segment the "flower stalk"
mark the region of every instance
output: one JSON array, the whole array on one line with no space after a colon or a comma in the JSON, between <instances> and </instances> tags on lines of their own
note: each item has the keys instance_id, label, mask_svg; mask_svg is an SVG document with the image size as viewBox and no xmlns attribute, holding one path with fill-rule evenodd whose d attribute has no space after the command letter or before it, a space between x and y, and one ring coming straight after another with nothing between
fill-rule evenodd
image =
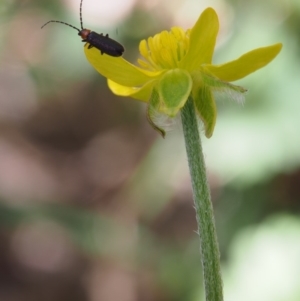
<instances>
[{"instance_id":1,"label":"flower stalk","mask_svg":"<svg viewBox=\"0 0 300 301\"><path fill-rule=\"evenodd\" d=\"M192 183L194 201L196 212L196 217L198 225L198 231L200 238L200 247L205 287L206 301L223 301L222 281L220 267L220 255L217 240L212 206L209 187L206 175L206 171L199 132L196 114L193 100L190 96L185 105L181 111L181 116L185 141L187 155Z\"/></svg>"}]
</instances>

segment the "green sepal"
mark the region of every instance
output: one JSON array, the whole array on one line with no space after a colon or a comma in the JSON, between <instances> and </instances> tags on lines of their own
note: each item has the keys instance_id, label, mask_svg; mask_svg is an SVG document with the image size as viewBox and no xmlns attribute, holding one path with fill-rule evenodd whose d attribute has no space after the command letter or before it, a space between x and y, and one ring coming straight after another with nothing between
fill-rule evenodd
<instances>
[{"instance_id":1,"label":"green sepal","mask_svg":"<svg viewBox=\"0 0 300 301\"><path fill-rule=\"evenodd\" d=\"M208 139L212 136L216 122L217 112L216 106L213 94L209 86L203 84L198 86L196 91L194 91L193 95L195 107L198 115L201 119L204 124L205 131L205 135Z\"/></svg>"},{"instance_id":2,"label":"green sepal","mask_svg":"<svg viewBox=\"0 0 300 301\"><path fill-rule=\"evenodd\" d=\"M173 118L183 106L186 102L191 92L192 86L192 79L190 75L187 71L180 69L172 69L165 73L160 80L158 86L159 100L160 104L159 111Z\"/></svg>"},{"instance_id":3,"label":"green sepal","mask_svg":"<svg viewBox=\"0 0 300 301\"><path fill-rule=\"evenodd\" d=\"M244 99L244 95L247 91L247 89L243 88L243 87L226 82L220 80L210 75L203 73L202 72L201 77L203 84L211 88L213 91L225 96L226 97L230 99L232 99L238 103L242 103Z\"/></svg>"},{"instance_id":4,"label":"green sepal","mask_svg":"<svg viewBox=\"0 0 300 301\"><path fill-rule=\"evenodd\" d=\"M196 71L192 73L193 83L192 96L197 114L203 122L205 131L205 135L208 139L212 136L214 129L216 121L217 113L216 105L213 93L212 88L208 85L209 83L202 71Z\"/></svg>"},{"instance_id":5,"label":"green sepal","mask_svg":"<svg viewBox=\"0 0 300 301\"><path fill-rule=\"evenodd\" d=\"M147 109L147 118L149 123L153 128L155 130L159 132L162 136L164 138L166 134L165 130L164 130L155 123L154 120L156 115L159 110L160 104L159 95L156 89L154 88L152 91L151 95Z\"/></svg>"}]
</instances>

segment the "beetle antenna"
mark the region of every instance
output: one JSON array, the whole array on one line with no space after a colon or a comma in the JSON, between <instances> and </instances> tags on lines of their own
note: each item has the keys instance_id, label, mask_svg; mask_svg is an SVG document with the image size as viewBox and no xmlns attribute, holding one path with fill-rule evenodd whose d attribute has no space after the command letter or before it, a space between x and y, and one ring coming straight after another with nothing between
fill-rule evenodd
<instances>
[{"instance_id":1,"label":"beetle antenna","mask_svg":"<svg viewBox=\"0 0 300 301\"><path fill-rule=\"evenodd\" d=\"M82 15L82 4L83 0L81 0L80 5L80 19L81 29L83 29Z\"/></svg>"},{"instance_id":2,"label":"beetle antenna","mask_svg":"<svg viewBox=\"0 0 300 301\"><path fill-rule=\"evenodd\" d=\"M61 21L51 20L49 21L42 26L41 29L47 25L47 24L52 22L59 23L66 25L75 29L79 32L80 32L80 29L79 29L74 26L67 23Z\"/></svg>"}]
</instances>

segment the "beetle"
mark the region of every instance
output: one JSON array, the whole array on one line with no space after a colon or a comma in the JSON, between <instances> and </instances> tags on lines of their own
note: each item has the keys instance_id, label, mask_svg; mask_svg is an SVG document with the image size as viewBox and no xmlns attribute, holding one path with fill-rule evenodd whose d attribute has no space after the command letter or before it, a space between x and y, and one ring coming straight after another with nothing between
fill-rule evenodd
<instances>
[{"instance_id":1,"label":"beetle","mask_svg":"<svg viewBox=\"0 0 300 301\"><path fill-rule=\"evenodd\" d=\"M78 35L82 38L82 42L86 42L89 43L88 48L89 49L93 47L99 49L102 55L105 54L110 55L108 56L119 57L123 55L124 49L123 45L109 37L108 34L104 35L102 33L100 34L85 28L83 28L82 15L82 4L83 0L81 0L80 5L80 21L81 29L79 29L72 25L65 22L55 20L51 20L44 24L41 28L45 27L48 24L52 22L59 23L66 25L77 30L78 31Z\"/></svg>"}]
</instances>

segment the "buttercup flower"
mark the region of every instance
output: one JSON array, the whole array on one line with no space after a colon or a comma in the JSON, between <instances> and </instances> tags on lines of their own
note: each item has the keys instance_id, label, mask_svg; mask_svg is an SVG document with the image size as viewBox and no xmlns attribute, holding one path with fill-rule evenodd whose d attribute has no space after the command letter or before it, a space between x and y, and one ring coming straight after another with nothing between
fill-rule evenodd
<instances>
[{"instance_id":1,"label":"buttercup flower","mask_svg":"<svg viewBox=\"0 0 300 301\"><path fill-rule=\"evenodd\" d=\"M84 49L87 59L98 72L107 78L109 87L115 95L128 96L148 103L148 114L150 123L157 129L164 133L153 121L153 110L174 117L185 104L188 97L192 97L198 115L203 122L206 137L211 137L215 126L217 116L214 92L225 92L230 94L234 97L247 91L243 88L229 83L238 80L263 67L273 60L281 50L282 44L280 43L250 51L235 60L219 65L212 65L212 59L219 27L218 17L213 8L207 8L201 15L192 29L186 31L179 27L174 27L169 31L164 31L140 42L139 48L142 58L138 60L139 66L135 66L121 57L117 58L99 54L99 50L93 48L89 50L86 44Z\"/></svg>"}]
</instances>

